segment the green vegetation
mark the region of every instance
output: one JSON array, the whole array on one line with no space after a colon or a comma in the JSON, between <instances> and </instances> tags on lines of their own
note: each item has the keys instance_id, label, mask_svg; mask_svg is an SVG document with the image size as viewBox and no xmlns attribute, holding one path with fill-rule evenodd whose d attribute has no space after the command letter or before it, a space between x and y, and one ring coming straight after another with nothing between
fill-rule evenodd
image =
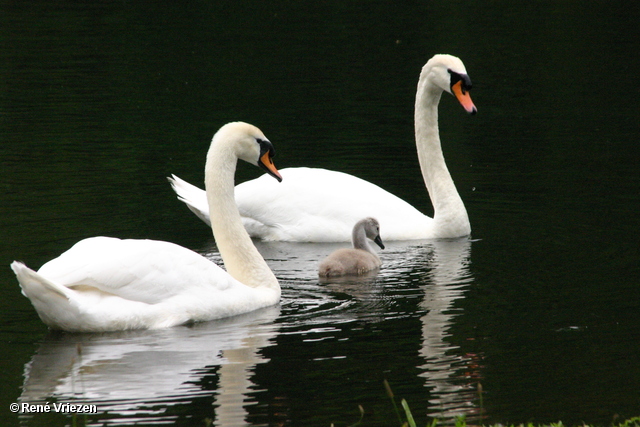
<instances>
[{"instance_id":1,"label":"green vegetation","mask_svg":"<svg viewBox=\"0 0 640 427\"><path fill-rule=\"evenodd\" d=\"M418 427L406 400L402 399L400 403L402 411L398 406L393 392L388 382L385 379L383 383L387 394L390 399L393 407L398 419L398 425L401 427ZM527 423L504 425L500 424L485 426L482 427L597 427L589 424L582 424L578 426L566 426L560 421L555 423L545 424L539 424ZM640 416L637 416L618 423L613 423L607 427L640 427ZM365 411L363 407L359 405L360 419L355 423L347 427L357 427L359 426L366 427L366 423L363 423ZM464 417L458 417L455 421L454 427L476 427L479 425L473 424L468 425ZM441 424L441 420L434 418L425 425L425 427L436 427ZM478 390L481 413L483 408L482 391L482 387L479 383ZM330 427L334 427L333 423Z\"/></svg>"}]
</instances>

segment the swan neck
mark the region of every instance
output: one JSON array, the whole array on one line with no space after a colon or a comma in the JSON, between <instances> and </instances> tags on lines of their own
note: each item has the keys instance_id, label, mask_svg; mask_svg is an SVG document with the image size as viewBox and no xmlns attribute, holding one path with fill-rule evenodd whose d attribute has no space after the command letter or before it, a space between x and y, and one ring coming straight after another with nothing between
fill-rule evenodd
<instances>
[{"instance_id":1,"label":"swan neck","mask_svg":"<svg viewBox=\"0 0 640 427\"><path fill-rule=\"evenodd\" d=\"M358 249L364 250L371 253L375 253L374 251L368 243L364 226L355 226L352 232L352 240L353 248Z\"/></svg>"},{"instance_id":2,"label":"swan neck","mask_svg":"<svg viewBox=\"0 0 640 427\"><path fill-rule=\"evenodd\" d=\"M438 106L443 90L431 82L428 77L428 73L422 73L427 77L421 77L418 86L415 108L415 134L417 151L422 175L433 205L435 224L443 236L458 235L464 235L470 233L470 228L466 210L448 170L442 150L438 124ZM457 230L446 229L452 224L461 229Z\"/></svg>"},{"instance_id":3,"label":"swan neck","mask_svg":"<svg viewBox=\"0 0 640 427\"><path fill-rule=\"evenodd\" d=\"M250 287L268 287L279 289L278 281L256 248L244 227L234 196L234 178L237 162L237 157L231 144L218 143L214 140L208 153L205 170L205 186L210 213L211 226L217 246L228 273L237 280Z\"/></svg>"}]
</instances>

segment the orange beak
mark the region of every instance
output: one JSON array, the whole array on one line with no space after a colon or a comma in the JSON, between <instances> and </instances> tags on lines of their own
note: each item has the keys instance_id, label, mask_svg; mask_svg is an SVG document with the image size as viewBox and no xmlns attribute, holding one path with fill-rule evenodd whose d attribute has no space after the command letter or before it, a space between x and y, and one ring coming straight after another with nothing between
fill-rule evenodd
<instances>
[{"instance_id":1,"label":"orange beak","mask_svg":"<svg viewBox=\"0 0 640 427\"><path fill-rule=\"evenodd\" d=\"M280 182L282 181L282 177L272 161L271 156L269 150L260 157L260 166L264 169L272 176Z\"/></svg>"},{"instance_id":2,"label":"orange beak","mask_svg":"<svg viewBox=\"0 0 640 427\"><path fill-rule=\"evenodd\" d=\"M464 90L462 85L462 81L459 81L452 86L452 90L454 94L460 103L467 112L474 115L477 111L477 109L474 104L470 97L469 92Z\"/></svg>"}]
</instances>

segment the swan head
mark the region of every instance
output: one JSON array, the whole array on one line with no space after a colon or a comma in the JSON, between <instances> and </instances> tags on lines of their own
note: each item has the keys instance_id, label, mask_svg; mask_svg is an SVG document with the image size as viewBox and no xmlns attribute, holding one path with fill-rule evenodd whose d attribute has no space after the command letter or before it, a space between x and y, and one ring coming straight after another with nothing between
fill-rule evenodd
<instances>
[{"instance_id":1,"label":"swan head","mask_svg":"<svg viewBox=\"0 0 640 427\"><path fill-rule=\"evenodd\" d=\"M380 226L378 221L375 218L369 217L363 220L365 233L366 237L374 241L381 249L385 249L385 247L380 236Z\"/></svg>"},{"instance_id":2,"label":"swan head","mask_svg":"<svg viewBox=\"0 0 640 427\"><path fill-rule=\"evenodd\" d=\"M421 75L421 79L427 79L444 91L449 93L455 96L466 111L471 114L475 114L477 110L468 92L472 87L471 81L467 73L463 62L458 58L452 55L438 54L431 58L423 68Z\"/></svg>"},{"instance_id":3,"label":"swan head","mask_svg":"<svg viewBox=\"0 0 640 427\"><path fill-rule=\"evenodd\" d=\"M214 137L214 143L217 141L227 141L233 144L236 157L263 169L270 175L280 181L282 181L282 177L272 161L275 154L275 150L272 144L266 137L261 130L254 126L243 122L233 122L225 125L218 131Z\"/></svg>"}]
</instances>

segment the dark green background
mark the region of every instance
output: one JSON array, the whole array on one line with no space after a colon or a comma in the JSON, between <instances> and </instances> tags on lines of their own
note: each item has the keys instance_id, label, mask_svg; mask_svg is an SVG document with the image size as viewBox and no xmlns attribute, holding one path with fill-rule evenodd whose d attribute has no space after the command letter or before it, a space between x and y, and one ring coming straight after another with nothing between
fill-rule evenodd
<instances>
[{"instance_id":1,"label":"dark green background","mask_svg":"<svg viewBox=\"0 0 640 427\"><path fill-rule=\"evenodd\" d=\"M383 186L427 213L432 213L417 163L413 141L413 103L420 67L435 53L451 53L463 59L474 85L471 93L479 113L470 118L448 94L440 104L440 131L447 163L468 210L473 232L463 294L449 310L456 313L445 337L453 353L480 360L468 385L483 383L485 422L522 422L609 423L614 417L640 415L640 371L639 142L640 9L635 2L383 1L330 1L318 2L275 1L159 2L100 1L88 2L0 2L0 266L2 371L0 417L7 425L18 421L6 408L20 396L24 368L48 333L26 298L22 297L8 263L17 258L36 268L82 238L97 235L169 240L199 251L211 246L210 232L176 200L164 178L172 172L198 185L202 181L204 158L212 134L226 121L245 120L260 127L277 148L276 166L315 166L349 172ZM424 413L436 413L421 375L419 302L429 283L430 257L423 262L381 274L381 299L370 306L320 287L308 262L299 276L279 264L284 291L282 324L289 333L278 335L255 373L254 424L319 425L356 422L358 403L366 407L368 425L383 425L395 419L380 382L386 375L424 425ZM297 332L316 326L336 327L321 309L315 318L299 308L295 299L305 291L351 301L341 315L351 319L334 337L306 347ZM180 408L182 425L199 425L212 406L206 399L193 399ZM287 414L279 418L266 406L286 394ZM239 167L238 181L259 176L259 169ZM342 362L311 363L315 358L343 355ZM390 251L382 261L401 263L403 253ZM358 317L369 309L380 317L374 324ZM307 249L286 246L289 258ZM402 317L387 311L398 304Z\"/></svg>"}]
</instances>

